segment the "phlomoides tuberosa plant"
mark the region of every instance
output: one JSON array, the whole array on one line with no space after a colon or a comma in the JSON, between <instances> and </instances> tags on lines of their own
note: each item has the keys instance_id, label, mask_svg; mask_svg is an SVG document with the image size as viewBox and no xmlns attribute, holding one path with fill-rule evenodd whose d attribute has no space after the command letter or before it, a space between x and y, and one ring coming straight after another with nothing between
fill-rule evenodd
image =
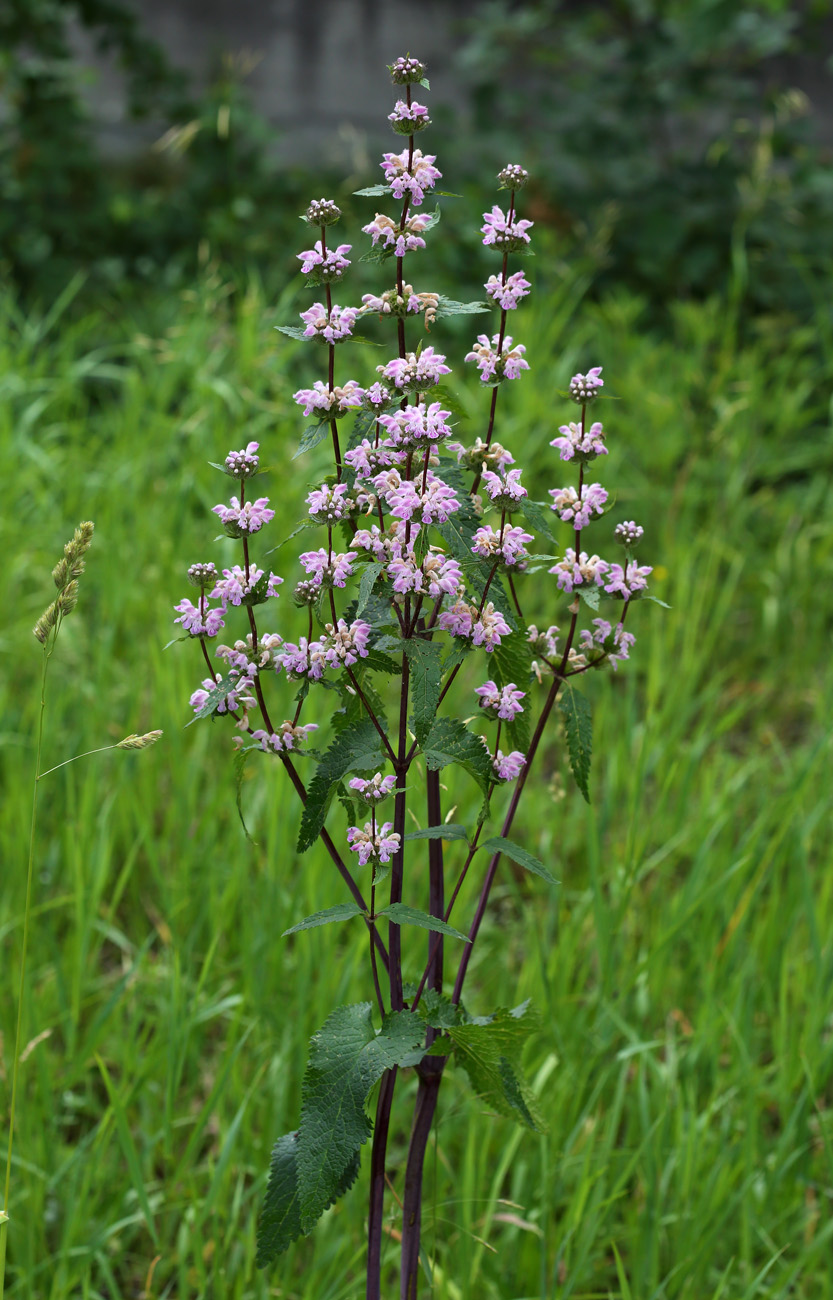
<instances>
[{"instance_id":1,"label":"phlomoides tuberosa plant","mask_svg":"<svg viewBox=\"0 0 833 1300\"><path fill-rule=\"evenodd\" d=\"M231 501L214 507L229 537L240 541L240 563L219 572L211 562L193 564L187 573L198 594L176 606L183 630L198 644L208 673L190 699L195 715L232 718L240 764L256 749L282 765L302 804L299 853L321 842L342 879L331 905L289 928L287 935L337 921L367 929L369 1000L335 1009L310 1044L299 1126L276 1142L259 1227L259 1263L267 1267L357 1180L362 1147L370 1139L367 1297L381 1297L386 1154L397 1079L408 1068L418 1076L406 1165L396 1183L401 1209L401 1296L412 1300L418 1289L424 1160L444 1071L458 1061L488 1107L535 1130L543 1127L535 1096L519 1070L520 1047L536 1021L528 1005L475 1017L462 1002L466 974L497 873L506 858L532 873L545 890L555 883L547 867L511 836L522 795L556 708L560 711L572 775L587 799L591 744L590 710L576 679L627 660L634 642L630 605L645 594L650 572L633 555L644 530L631 521L614 528L621 558L611 562L592 552L583 535L609 511L608 490L592 479L591 465L608 453L602 424L590 418L604 387L600 365L574 376L561 399L574 402L576 419L561 426L551 445L578 480L550 490L551 502L531 500L513 449L494 438L499 393L529 369L524 349L507 330L532 285L513 259L530 253L531 221L518 214L527 171L512 163L497 178L509 202L484 214L483 243L497 255L484 302L461 302L414 288L406 271L440 217L423 209L441 175L434 157L414 145L431 120L412 92L428 85L423 64L407 55L389 68L400 95L389 118L405 147L383 157L384 182L358 193L397 203L394 216L378 213L362 228L372 243L365 259L391 271L389 282L353 308L334 301L348 275L352 248L331 233L342 213L328 198L312 201L304 218L317 237L298 259L319 299L282 333L318 346L326 376L293 396L309 418L297 454L331 439L333 470L309 493L302 527L314 533L292 596L302 633L289 631L282 577L257 564L257 550L276 511L249 484L259 471L259 443L231 451L221 467L237 483ZM453 440L445 354L412 338L450 315L496 312L497 328L479 336L464 360L476 364L484 394L484 426L472 446ZM368 315L395 328L397 351L366 388L335 365ZM472 826L446 820L440 773L453 764L480 789L481 806ZM535 572L535 588L566 607L559 626L530 627L523 613L524 586ZM470 874L480 888L472 916L459 916L458 896ZM282 679L293 687L291 717L274 713ZM239 639L219 643L225 624L240 624ZM326 747L319 741L322 713L333 732ZM407 832L409 811L424 827ZM570 544L559 550L559 520ZM366 1109L377 1084L374 1120Z\"/></svg>"}]
</instances>

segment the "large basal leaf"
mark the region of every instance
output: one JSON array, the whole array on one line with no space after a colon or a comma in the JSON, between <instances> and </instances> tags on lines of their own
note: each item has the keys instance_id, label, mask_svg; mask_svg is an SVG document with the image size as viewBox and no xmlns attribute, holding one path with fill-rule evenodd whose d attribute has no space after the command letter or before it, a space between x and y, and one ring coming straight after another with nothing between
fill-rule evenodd
<instances>
[{"instance_id":1,"label":"large basal leaf","mask_svg":"<svg viewBox=\"0 0 833 1300\"><path fill-rule=\"evenodd\" d=\"M412 721L414 734L418 743L422 744L430 732L436 715L441 689L441 661L444 647L438 643L409 638L401 643L408 658L410 669L410 697L413 710Z\"/></svg>"},{"instance_id":2,"label":"large basal leaf","mask_svg":"<svg viewBox=\"0 0 833 1300\"><path fill-rule=\"evenodd\" d=\"M301 1229L308 1232L336 1195L373 1127L364 1107L371 1089L385 1071L395 1066L416 1065L424 1054L424 1024L419 1016L406 1010L386 1015L380 1033L375 1033L369 1002L337 1008L311 1041L309 1062L302 1086L302 1112L297 1145L297 1160Z\"/></svg>"},{"instance_id":3,"label":"large basal leaf","mask_svg":"<svg viewBox=\"0 0 833 1300\"><path fill-rule=\"evenodd\" d=\"M477 847L492 853L500 853L532 873L542 878L552 885L559 885L558 881L540 860L535 857L521 846L512 841L500 836L495 836L485 841Z\"/></svg>"},{"instance_id":4,"label":"large basal leaf","mask_svg":"<svg viewBox=\"0 0 833 1300\"><path fill-rule=\"evenodd\" d=\"M438 1024L445 1036L432 1046L429 1054L447 1056L452 1044L455 1057L466 1071L474 1089L495 1111L539 1132L547 1132L547 1127L530 1086L517 1069L524 1041L538 1023L538 1018L530 1009L528 1002L514 1009L500 1009L490 1017L474 1017L459 1025Z\"/></svg>"},{"instance_id":5,"label":"large basal leaf","mask_svg":"<svg viewBox=\"0 0 833 1300\"><path fill-rule=\"evenodd\" d=\"M494 773L491 756L479 737L468 731L461 721L444 717L437 718L422 747L427 766L432 770L439 770L452 762L462 766L473 776L485 793L494 778Z\"/></svg>"},{"instance_id":6,"label":"large basal leaf","mask_svg":"<svg viewBox=\"0 0 833 1300\"><path fill-rule=\"evenodd\" d=\"M314 843L323 827L330 801L337 782L350 771L379 770L383 761L379 735L371 722L366 719L356 724L347 727L337 735L322 757L315 775L310 783L302 816L298 844L298 852L303 852Z\"/></svg>"},{"instance_id":7,"label":"large basal leaf","mask_svg":"<svg viewBox=\"0 0 833 1300\"><path fill-rule=\"evenodd\" d=\"M294 1241L304 1234L301 1224L297 1161L298 1131L282 1136L273 1147L266 1194L257 1229L257 1248L256 1263L259 1268L265 1267L276 1259ZM330 1205L348 1190L359 1174L360 1158L358 1150L353 1160L347 1167L331 1198Z\"/></svg>"},{"instance_id":8,"label":"large basal leaf","mask_svg":"<svg viewBox=\"0 0 833 1300\"><path fill-rule=\"evenodd\" d=\"M590 705L587 699L573 687L567 685L565 695L558 706L565 719L565 728L570 764L576 783L586 801L590 803L588 785L592 748L592 726Z\"/></svg>"}]
</instances>

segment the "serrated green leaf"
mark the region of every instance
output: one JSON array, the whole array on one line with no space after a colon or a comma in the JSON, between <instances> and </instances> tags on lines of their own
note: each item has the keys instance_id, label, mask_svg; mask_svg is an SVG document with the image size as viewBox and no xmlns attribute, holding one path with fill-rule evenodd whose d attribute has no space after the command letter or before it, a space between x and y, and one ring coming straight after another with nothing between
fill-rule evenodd
<instances>
[{"instance_id":1,"label":"serrated green leaf","mask_svg":"<svg viewBox=\"0 0 833 1300\"><path fill-rule=\"evenodd\" d=\"M375 197L392 193L390 185L384 184L377 184L377 185L366 187L357 191L353 192L354 196L369 197Z\"/></svg>"},{"instance_id":2,"label":"serrated green leaf","mask_svg":"<svg viewBox=\"0 0 833 1300\"><path fill-rule=\"evenodd\" d=\"M597 585L590 586L582 584L574 588L574 592L589 608L598 612L600 601L601 592Z\"/></svg>"},{"instance_id":3,"label":"serrated green leaf","mask_svg":"<svg viewBox=\"0 0 833 1300\"><path fill-rule=\"evenodd\" d=\"M376 913L377 917L386 917L399 925L410 925L459 939L466 943L470 942L468 936L450 926L439 918L430 915L422 911L400 903L392 903Z\"/></svg>"},{"instance_id":4,"label":"serrated green leaf","mask_svg":"<svg viewBox=\"0 0 833 1300\"><path fill-rule=\"evenodd\" d=\"M385 566L377 561L365 567L360 581L358 599L356 610L356 617L361 616L367 606L371 596L374 585L379 575L383 571Z\"/></svg>"},{"instance_id":5,"label":"serrated green leaf","mask_svg":"<svg viewBox=\"0 0 833 1300\"><path fill-rule=\"evenodd\" d=\"M468 836L465 827L459 824L447 823L441 825L437 825L405 834L404 841L429 840L464 841L468 842Z\"/></svg>"},{"instance_id":6,"label":"serrated green leaf","mask_svg":"<svg viewBox=\"0 0 833 1300\"><path fill-rule=\"evenodd\" d=\"M314 425L307 426L303 433L298 447L292 458L293 460L308 451L316 447L325 438L329 428L329 421L321 421Z\"/></svg>"},{"instance_id":7,"label":"serrated green leaf","mask_svg":"<svg viewBox=\"0 0 833 1300\"><path fill-rule=\"evenodd\" d=\"M525 498L518 507L519 511L531 526L543 535L547 542L552 541L551 525L553 516L549 506L545 503L541 503Z\"/></svg>"},{"instance_id":8,"label":"serrated green leaf","mask_svg":"<svg viewBox=\"0 0 833 1300\"><path fill-rule=\"evenodd\" d=\"M558 706L565 719L565 728L571 769L577 784L585 800L589 803L588 785L592 748L592 728L590 702L573 687L567 684L565 695Z\"/></svg>"},{"instance_id":9,"label":"serrated green leaf","mask_svg":"<svg viewBox=\"0 0 833 1300\"><path fill-rule=\"evenodd\" d=\"M273 328L277 331L288 337L298 340L306 341L308 336L305 333L304 327L296 326L284 326L278 325Z\"/></svg>"},{"instance_id":10,"label":"serrated green leaf","mask_svg":"<svg viewBox=\"0 0 833 1300\"><path fill-rule=\"evenodd\" d=\"M301 1223L298 1184L297 1157L298 1131L281 1136L273 1147L267 1189L257 1228L257 1245L256 1266L262 1268L272 1262L303 1234ZM358 1150L353 1160L347 1167L331 1199L330 1205L351 1187L359 1173L360 1159Z\"/></svg>"},{"instance_id":11,"label":"serrated green leaf","mask_svg":"<svg viewBox=\"0 0 833 1300\"><path fill-rule=\"evenodd\" d=\"M308 917L283 932L282 937L328 924L350 919L363 913L362 909L355 903L342 903L320 911Z\"/></svg>"},{"instance_id":12,"label":"serrated green leaf","mask_svg":"<svg viewBox=\"0 0 833 1300\"><path fill-rule=\"evenodd\" d=\"M462 1006L452 1002L448 994L444 994L433 988L426 988L419 1006L419 1013L430 1027L439 1030L444 1030L465 1022L466 1016Z\"/></svg>"},{"instance_id":13,"label":"serrated green leaf","mask_svg":"<svg viewBox=\"0 0 833 1300\"><path fill-rule=\"evenodd\" d=\"M418 743L422 744L432 728L439 702L441 687L441 660L444 647L438 643L417 639L402 640L401 645L408 658L410 669L410 694L413 711L412 720L414 734Z\"/></svg>"},{"instance_id":14,"label":"serrated green leaf","mask_svg":"<svg viewBox=\"0 0 833 1300\"><path fill-rule=\"evenodd\" d=\"M309 1062L302 1086L302 1110L297 1147L297 1161L301 1229L307 1233L332 1201L373 1127L364 1109L369 1092L384 1072L394 1066L415 1065L423 1056L424 1023L417 1014L403 1010L386 1016L380 1033L374 1032L370 1002L337 1008L311 1041Z\"/></svg>"},{"instance_id":15,"label":"serrated green leaf","mask_svg":"<svg viewBox=\"0 0 833 1300\"><path fill-rule=\"evenodd\" d=\"M315 842L323 826L335 786L349 771L378 770L383 761L379 735L368 718L341 731L321 758L318 769L309 786L301 821L297 851L303 852Z\"/></svg>"},{"instance_id":16,"label":"serrated green leaf","mask_svg":"<svg viewBox=\"0 0 833 1300\"><path fill-rule=\"evenodd\" d=\"M443 295L438 295L438 307L435 314L437 319L449 316L464 314L478 314L491 312L492 305L482 301L460 302L449 298Z\"/></svg>"},{"instance_id":17,"label":"serrated green leaf","mask_svg":"<svg viewBox=\"0 0 833 1300\"><path fill-rule=\"evenodd\" d=\"M266 602L268 600L267 591L270 579L270 575L268 571L264 571L256 583L242 598L241 604L246 607L253 607Z\"/></svg>"},{"instance_id":18,"label":"serrated green leaf","mask_svg":"<svg viewBox=\"0 0 833 1300\"><path fill-rule=\"evenodd\" d=\"M451 1043L456 1058L466 1071L474 1089L495 1111L540 1132L547 1132L547 1127L530 1086L518 1073L513 1063L519 1061L524 1040L537 1025L537 1018L526 1003L512 1010L500 1009L493 1016L472 1018L460 1025L443 1026L446 1037L432 1049L437 1055L447 1055Z\"/></svg>"},{"instance_id":19,"label":"serrated green leaf","mask_svg":"<svg viewBox=\"0 0 833 1300\"><path fill-rule=\"evenodd\" d=\"M528 695L531 674L532 654L526 631L519 629L501 638L501 644L492 652L491 661L497 685L502 687L513 683ZM527 707L506 726L506 734L512 747L524 752L528 748L530 736L529 721L529 708Z\"/></svg>"},{"instance_id":20,"label":"serrated green leaf","mask_svg":"<svg viewBox=\"0 0 833 1300\"><path fill-rule=\"evenodd\" d=\"M478 850L483 849L491 853L501 853L534 874L542 878L552 885L560 884L543 863L518 844L503 837L498 836L488 839L478 846Z\"/></svg>"},{"instance_id":21,"label":"serrated green leaf","mask_svg":"<svg viewBox=\"0 0 833 1300\"><path fill-rule=\"evenodd\" d=\"M438 770L451 763L456 763L464 767L474 778L485 793L494 779L494 772L490 753L478 736L468 730L460 720L447 718L437 718L422 748L427 767L433 770Z\"/></svg>"}]
</instances>

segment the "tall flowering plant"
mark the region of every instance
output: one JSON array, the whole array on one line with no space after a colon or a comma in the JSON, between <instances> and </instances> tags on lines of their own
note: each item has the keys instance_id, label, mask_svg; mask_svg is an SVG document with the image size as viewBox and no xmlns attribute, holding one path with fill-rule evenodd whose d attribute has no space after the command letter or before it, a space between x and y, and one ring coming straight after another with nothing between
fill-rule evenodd
<instances>
[{"instance_id":1,"label":"tall flowering plant","mask_svg":"<svg viewBox=\"0 0 833 1300\"><path fill-rule=\"evenodd\" d=\"M532 222L518 214L526 170L509 164L497 178L509 202L484 214L483 243L498 255L483 302L462 303L413 287L404 265L416 259L440 213L424 209L441 176L435 157L414 145L431 120L413 89L428 86L423 63L407 55L389 68L401 95L389 117L405 146L382 157L383 183L358 193L397 201L394 216L378 212L362 229L371 240L367 258L392 271L388 286L351 307L335 302L349 271L352 248L331 235L341 213L329 199L313 200L304 217L316 238L297 257L318 299L283 333L319 344L326 376L293 396L308 418L298 454L329 438L334 471L309 493L303 527L318 535L301 556L291 599L300 612L300 634L289 631L283 577L256 562L262 533L276 513L252 482L260 471L258 443L229 452L222 469L237 483L230 501L213 507L228 535L240 541L240 563L219 573L211 561L193 565L187 573L198 594L177 604L177 620L202 654L206 674L190 701L196 715L231 718L242 759L256 749L282 765L302 804L299 853L321 841L343 882L332 905L290 927L287 935L337 921L364 925L367 934L370 999L334 1010L310 1044L299 1127L276 1141L259 1226L259 1264L269 1265L357 1180L362 1147L370 1140L367 1297L381 1296L386 1153L398 1073L409 1068L418 1075L409 1148L397 1195L401 1203L401 1296L417 1295L424 1158L443 1074L457 1061L490 1108L537 1131L544 1127L533 1093L518 1069L521 1045L536 1021L528 1005L474 1017L461 1001L467 970L501 862L507 858L552 886L550 871L512 834L523 791L557 706L575 780L587 799L592 734L589 703L576 687L579 676L628 660L635 636L624 626L632 603L645 595L651 569L634 558L642 527L627 521L614 528L625 555L611 562L592 552L583 535L609 511L608 493L589 470L607 451L603 425L589 416L603 388L601 366L573 376L565 396L578 410L551 441L561 461L577 469L577 482L550 489L550 502L531 500L512 451L494 439L499 393L529 370L524 349L507 327L532 287L514 257L530 252ZM441 381L452 371L445 355L412 337L450 314L500 311L496 327L478 335L467 356L489 398L483 433L470 446L457 441ZM397 349L368 387L344 376L335 356L368 314L395 324ZM445 819L440 772L457 765L481 792L480 814L468 827ZM529 625L522 610L529 573L551 574L548 600L566 605L564 627ZM295 705L286 719L275 713L275 677L291 682ZM473 916L459 915L458 897L470 873L480 888ZM570 544L554 554L556 520L569 527ZM323 747L315 704L334 732ZM405 832L409 810L423 829ZM373 1122L366 1108L378 1084ZM413 927L429 932L420 945Z\"/></svg>"}]
</instances>

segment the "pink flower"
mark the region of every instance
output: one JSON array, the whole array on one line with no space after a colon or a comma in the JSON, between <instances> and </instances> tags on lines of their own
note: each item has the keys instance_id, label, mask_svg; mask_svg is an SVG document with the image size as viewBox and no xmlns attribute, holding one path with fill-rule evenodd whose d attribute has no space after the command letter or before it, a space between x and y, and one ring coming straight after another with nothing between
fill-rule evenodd
<instances>
[{"instance_id":1,"label":"pink flower","mask_svg":"<svg viewBox=\"0 0 833 1300\"><path fill-rule=\"evenodd\" d=\"M519 751L513 751L505 756L499 748L493 761L494 772L498 780L503 781L515 780L520 774L526 762L525 755Z\"/></svg>"},{"instance_id":2,"label":"pink flower","mask_svg":"<svg viewBox=\"0 0 833 1300\"><path fill-rule=\"evenodd\" d=\"M225 606L213 610L208 604L207 600L203 596L198 607L194 605L187 597L174 607L181 616L173 621L182 625L184 630L192 636L207 637L214 637L224 625L223 617Z\"/></svg>"},{"instance_id":3,"label":"pink flower","mask_svg":"<svg viewBox=\"0 0 833 1300\"><path fill-rule=\"evenodd\" d=\"M410 196L412 205L416 207L422 205L425 190L433 189L437 179L441 178L442 174L434 165L437 156L424 154L418 149L414 149L410 172L408 168L408 148L400 154L385 153L380 165L384 171L386 180L390 185L394 197L401 199L407 192Z\"/></svg>"},{"instance_id":4,"label":"pink flower","mask_svg":"<svg viewBox=\"0 0 833 1300\"><path fill-rule=\"evenodd\" d=\"M225 461L225 467L232 476L239 478L245 478L251 476L257 472L259 461L257 453L259 446L258 442L250 441L246 448L238 451L230 451Z\"/></svg>"},{"instance_id":5,"label":"pink flower","mask_svg":"<svg viewBox=\"0 0 833 1300\"><path fill-rule=\"evenodd\" d=\"M275 512L268 507L268 498L262 497L253 502L247 502L241 506L237 497L232 497L230 507L220 504L212 508L218 515L232 536L239 536L244 533L253 533L259 530L274 517Z\"/></svg>"},{"instance_id":6,"label":"pink flower","mask_svg":"<svg viewBox=\"0 0 833 1300\"><path fill-rule=\"evenodd\" d=\"M535 224L527 220L516 220L510 223L508 217L499 206L494 205L490 213L484 213L484 224L481 230L484 245L497 247L502 251L511 251L516 250L530 243L530 238L526 232Z\"/></svg>"},{"instance_id":7,"label":"pink flower","mask_svg":"<svg viewBox=\"0 0 833 1300\"><path fill-rule=\"evenodd\" d=\"M589 462L598 455L609 454L603 440L603 425L599 422L594 422L588 431L582 432L581 427L572 421L569 425L560 426L561 437L552 440L550 445L558 448L561 460L570 460L574 458L582 463Z\"/></svg>"},{"instance_id":8,"label":"pink flower","mask_svg":"<svg viewBox=\"0 0 833 1300\"><path fill-rule=\"evenodd\" d=\"M524 357L525 345L513 345L512 336L505 336L498 354L497 347L500 337L499 333L494 335L491 343L486 335L481 334L473 348L465 357L465 361L474 361L479 368L481 382L486 383L493 379L496 383L506 379L516 379L523 370L528 370L529 366Z\"/></svg>"},{"instance_id":9,"label":"pink flower","mask_svg":"<svg viewBox=\"0 0 833 1300\"><path fill-rule=\"evenodd\" d=\"M380 802L392 793L396 784L396 775L382 777L381 773L376 773L373 777L367 780L358 777L350 779L349 788L357 792L361 799L369 805L374 805Z\"/></svg>"},{"instance_id":10,"label":"pink flower","mask_svg":"<svg viewBox=\"0 0 833 1300\"><path fill-rule=\"evenodd\" d=\"M345 586L347 578L353 574L352 561L357 557L355 551L339 554L331 553L322 548L317 551L300 554L300 560L307 573L312 575L311 580L324 588Z\"/></svg>"},{"instance_id":11,"label":"pink flower","mask_svg":"<svg viewBox=\"0 0 833 1300\"><path fill-rule=\"evenodd\" d=\"M393 382L396 388L408 391L423 391L439 383L442 375L451 373L451 368L445 365L446 356L435 352L434 348L429 346L423 350L418 358L415 353L409 353L403 358L394 358L385 365L377 367L377 372Z\"/></svg>"},{"instance_id":12,"label":"pink flower","mask_svg":"<svg viewBox=\"0 0 833 1300\"><path fill-rule=\"evenodd\" d=\"M557 575L557 586L569 594L576 587L584 584L602 586L605 574L611 566L597 555L589 556L583 550L577 558L574 548L566 548L564 559L548 570Z\"/></svg>"},{"instance_id":13,"label":"pink flower","mask_svg":"<svg viewBox=\"0 0 833 1300\"><path fill-rule=\"evenodd\" d=\"M504 310L512 310L518 307L519 303L530 291L531 285L522 272L518 271L507 278L505 284L501 278L495 275L490 276L484 287L488 295Z\"/></svg>"},{"instance_id":14,"label":"pink flower","mask_svg":"<svg viewBox=\"0 0 833 1300\"><path fill-rule=\"evenodd\" d=\"M315 382L312 389L300 390L293 394L293 399L304 408L303 415L308 416L314 411L322 418L337 418L361 406L364 392L355 380L349 380L343 387L335 386L332 391L320 380Z\"/></svg>"},{"instance_id":15,"label":"pink flower","mask_svg":"<svg viewBox=\"0 0 833 1300\"><path fill-rule=\"evenodd\" d=\"M619 662L629 659L629 649L635 642L635 636L625 630L621 621L614 630L609 622L600 618L593 619L594 630L592 634L587 628L581 632L581 649L589 651L598 647L607 652L607 660L615 670Z\"/></svg>"},{"instance_id":16,"label":"pink flower","mask_svg":"<svg viewBox=\"0 0 833 1300\"><path fill-rule=\"evenodd\" d=\"M315 303L310 309L300 315L306 326L304 334L308 339L316 337L333 344L351 336L353 324L359 315L359 309L333 305L329 315L325 304Z\"/></svg>"},{"instance_id":17,"label":"pink flower","mask_svg":"<svg viewBox=\"0 0 833 1300\"><path fill-rule=\"evenodd\" d=\"M302 261L302 273L307 274L313 274L315 278L323 282L331 281L342 277L350 262L346 255L351 250L351 245L340 245L334 250L323 250L319 239L312 250L307 250L295 256Z\"/></svg>"},{"instance_id":18,"label":"pink flower","mask_svg":"<svg viewBox=\"0 0 833 1300\"><path fill-rule=\"evenodd\" d=\"M410 135L428 126L431 121L426 107L414 101L409 105L406 101L398 100L392 113L387 116L395 131L401 134Z\"/></svg>"},{"instance_id":19,"label":"pink flower","mask_svg":"<svg viewBox=\"0 0 833 1300\"><path fill-rule=\"evenodd\" d=\"M582 404L592 400L603 386L603 382L601 378L602 366L591 368L586 374L577 373L571 378L569 388L570 396L577 402Z\"/></svg>"},{"instance_id":20,"label":"pink flower","mask_svg":"<svg viewBox=\"0 0 833 1300\"><path fill-rule=\"evenodd\" d=\"M528 495L527 490L520 483L521 469L510 470L503 476L488 469L484 469L482 473L482 481L493 504L499 509L513 510Z\"/></svg>"},{"instance_id":21,"label":"pink flower","mask_svg":"<svg viewBox=\"0 0 833 1300\"><path fill-rule=\"evenodd\" d=\"M262 729L252 731L251 735L252 739L259 742L260 748L266 752L280 753L286 751L296 751L302 746L308 735L318 729L318 724L307 724L299 725L285 720L280 726L277 732L270 734Z\"/></svg>"},{"instance_id":22,"label":"pink flower","mask_svg":"<svg viewBox=\"0 0 833 1300\"><path fill-rule=\"evenodd\" d=\"M256 586L262 577L264 571L250 564L248 580L243 566L234 566L230 569L223 569L223 578L218 580L210 594L212 599L220 599L223 603L224 607L228 604L239 606L243 600ZM265 594L270 597L279 595L277 588L285 581L270 571Z\"/></svg>"},{"instance_id":23,"label":"pink flower","mask_svg":"<svg viewBox=\"0 0 833 1300\"><path fill-rule=\"evenodd\" d=\"M647 578L653 570L651 566L640 566L634 561L629 561L625 570L618 562L609 566L608 582L605 586L605 591L610 594L619 594L627 601L632 596L639 596L647 587Z\"/></svg>"},{"instance_id":24,"label":"pink flower","mask_svg":"<svg viewBox=\"0 0 833 1300\"><path fill-rule=\"evenodd\" d=\"M505 527L501 534L490 526L486 525L481 527L474 533L474 544L471 549L476 554L486 559L500 559L509 567L517 567L529 557L524 545L534 540L533 536L526 533L519 527Z\"/></svg>"},{"instance_id":25,"label":"pink flower","mask_svg":"<svg viewBox=\"0 0 833 1300\"><path fill-rule=\"evenodd\" d=\"M475 693L480 697L480 706L486 712L506 721L512 721L516 715L523 711L523 706L520 702L525 696L525 692L519 690L514 683L509 683L502 688L498 687L494 681L490 680L475 689Z\"/></svg>"},{"instance_id":26,"label":"pink flower","mask_svg":"<svg viewBox=\"0 0 833 1300\"><path fill-rule=\"evenodd\" d=\"M583 484L580 497L572 486L565 488L548 490L553 499L552 510L558 513L563 522L572 523L575 528L579 530L588 526L592 514L604 514L604 505L608 498L608 494L601 484Z\"/></svg>"},{"instance_id":27,"label":"pink flower","mask_svg":"<svg viewBox=\"0 0 833 1300\"><path fill-rule=\"evenodd\" d=\"M399 849L400 837L398 833L391 833L393 823L385 822L374 835L373 822L367 822L363 829L356 827L348 828L347 837L351 850L358 853L360 865L366 865L371 861L375 864L383 864L389 862Z\"/></svg>"},{"instance_id":28,"label":"pink flower","mask_svg":"<svg viewBox=\"0 0 833 1300\"><path fill-rule=\"evenodd\" d=\"M347 495L348 488L344 483L334 485L324 485L319 489L314 490L308 495L307 500L310 516L313 521L330 525L347 517L353 505L352 501Z\"/></svg>"}]
</instances>

